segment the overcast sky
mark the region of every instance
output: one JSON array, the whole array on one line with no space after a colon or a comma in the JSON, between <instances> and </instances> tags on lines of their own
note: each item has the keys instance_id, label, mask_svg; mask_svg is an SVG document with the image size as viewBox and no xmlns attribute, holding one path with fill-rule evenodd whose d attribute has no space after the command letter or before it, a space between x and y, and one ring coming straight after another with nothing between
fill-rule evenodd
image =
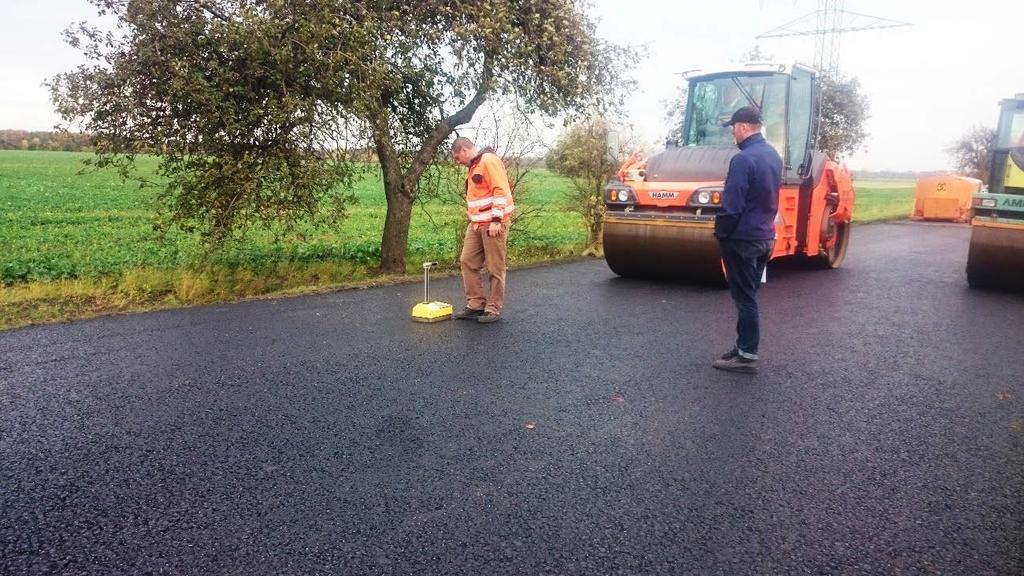
<instances>
[{"instance_id":1,"label":"overcast sky","mask_svg":"<svg viewBox=\"0 0 1024 576\"><path fill-rule=\"evenodd\" d=\"M949 168L950 160L943 149L973 124L995 125L998 100L1024 91L1024 30L1024 1L982 0L947 2L899 2L876 0L845 0L845 10L911 23L910 27L843 34L839 66L844 73L858 78L872 105L867 146L848 161L852 168L874 170L929 170ZM645 46L647 54L634 73L639 85L627 102L628 119L644 139L654 143L664 137L664 102L675 94L682 71L730 63L752 48L757 35L816 10L818 0L593 0L599 35L614 42ZM58 121L41 82L82 62L81 56L63 43L60 33L71 21L95 19L93 7L84 0L0 0L3 11L0 27L0 128L49 129ZM762 51L781 61L813 61L814 41L811 37L794 39L767 39L759 42Z\"/></svg>"},{"instance_id":2,"label":"overcast sky","mask_svg":"<svg viewBox=\"0 0 1024 576\"><path fill-rule=\"evenodd\" d=\"M841 36L840 71L858 78L870 102L869 137L865 149L848 160L852 168L874 170L927 170L948 168L951 161L943 149L973 124L995 125L998 101L1024 91L1024 0L982 0L946 2L895 2L891 0L845 0L845 10L913 24L909 27L847 33ZM756 44L776 60L813 62L814 38L754 40L756 36L816 10L817 0L594 0L600 35L616 42L646 45L648 58L640 64L636 74L640 87L628 104L630 120L643 132L656 136L663 132L663 101L673 96L680 77L672 73L736 61Z\"/></svg>"}]
</instances>

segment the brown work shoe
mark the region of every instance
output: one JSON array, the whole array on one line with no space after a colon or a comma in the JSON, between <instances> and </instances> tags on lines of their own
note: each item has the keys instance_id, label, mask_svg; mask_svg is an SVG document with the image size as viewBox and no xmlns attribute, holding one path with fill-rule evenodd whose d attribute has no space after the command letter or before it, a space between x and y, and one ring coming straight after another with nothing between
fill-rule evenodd
<instances>
[{"instance_id":1,"label":"brown work shoe","mask_svg":"<svg viewBox=\"0 0 1024 576\"><path fill-rule=\"evenodd\" d=\"M484 314L484 309L474 309L467 307L461 311L453 314L453 318L457 319L472 320L478 318Z\"/></svg>"},{"instance_id":2,"label":"brown work shoe","mask_svg":"<svg viewBox=\"0 0 1024 576\"><path fill-rule=\"evenodd\" d=\"M477 317L477 323L492 323L496 322L500 320L500 314L488 311Z\"/></svg>"},{"instance_id":3,"label":"brown work shoe","mask_svg":"<svg viewBox=\"0 0 1024 576\"><path fill-rule=\"evenodd\" d=\"M757 373L757 368L758 360L748 359L738 355L725 359L720 359L716 360L712 363L713 368L732 372L752 374Z\"/></svg>"}]
</instances>

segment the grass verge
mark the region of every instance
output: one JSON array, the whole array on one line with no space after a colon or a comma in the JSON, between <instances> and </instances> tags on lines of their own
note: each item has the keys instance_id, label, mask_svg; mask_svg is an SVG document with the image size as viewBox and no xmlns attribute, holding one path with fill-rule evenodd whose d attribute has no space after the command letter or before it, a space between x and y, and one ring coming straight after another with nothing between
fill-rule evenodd
<instances>
[{"instance_id":1,"label":"grass verge","mask_svg":"<svg viewBox=\"0 0 1024 576\"><path fill-rule=\"evenodd\" d=\"M420 281L419 263L427 259L443 261L437 275L458 274L455 257L465 220L461 207L430 199L417 206L410 229L407 276L383 277L376 273L385 207L379 175L369 170L352 188L357 202L350 207L348 218L330 230L312 230L303 239L283 242L259 232L213 259L200 258L196 239L176 233L158 241L152 231L154 191L123 182L111 171L82 172L82 162L89 154L0 151L0 329L119 313L215 303L257 297L299 294L405 281ZM516 203L533 214L509 239L509 267L517 268L579 257L587 235L579 217L566 209L567 180L540 168L530 174ZM907 218L913 205L914 182L865 180L854 182L858 197L853 221L863 223ZM156 166L154 158L141 158L142 169L153 171Z\"/></svg>"}]
</instances>

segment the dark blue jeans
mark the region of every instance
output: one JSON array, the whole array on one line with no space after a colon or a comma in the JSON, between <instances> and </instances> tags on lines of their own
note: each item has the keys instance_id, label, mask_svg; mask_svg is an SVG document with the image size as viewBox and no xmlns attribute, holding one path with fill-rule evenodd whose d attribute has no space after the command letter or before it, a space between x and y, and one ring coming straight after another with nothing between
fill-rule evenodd
<instances>
[{"instance_id":1,"label":"dark blue jeans","mask_svg":"<svg viewBox=\"0 0 1024 576\"><path fill-rule=\"evenodd\" d=\"M736 348L743 357L757 359L760 334L759 329L758 292L762 275L773 248L774 240L719 240L720 252L725 265L727 279L732 298L736 306L738 315Z\"/></svg>"}]
</instances>

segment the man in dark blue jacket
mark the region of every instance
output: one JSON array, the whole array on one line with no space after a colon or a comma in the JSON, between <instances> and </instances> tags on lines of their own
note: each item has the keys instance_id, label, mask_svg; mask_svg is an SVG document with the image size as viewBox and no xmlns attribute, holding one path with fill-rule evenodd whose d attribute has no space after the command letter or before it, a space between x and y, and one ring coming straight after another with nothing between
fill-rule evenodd
<instances>
[{"instance_id":1,"label":"man in dark blue jacket","mask_svg":"<svg viewBox=\"0 0 1024 576\"><path fill-rule=\"evenodd\" d=\"M730 291L738 312L737 331L738 336L734 347L713 363L715 369L756 374L760 333L757 295L763 273L774 246L776 215L783 163L778 153L761 135L762 120L760 112L756 107L748 106L736 110L725 126L731 126L740 152L732 158L724 187L722 207L715 220L715 235L718 240Z\"/></svg>"}]
</instances>

